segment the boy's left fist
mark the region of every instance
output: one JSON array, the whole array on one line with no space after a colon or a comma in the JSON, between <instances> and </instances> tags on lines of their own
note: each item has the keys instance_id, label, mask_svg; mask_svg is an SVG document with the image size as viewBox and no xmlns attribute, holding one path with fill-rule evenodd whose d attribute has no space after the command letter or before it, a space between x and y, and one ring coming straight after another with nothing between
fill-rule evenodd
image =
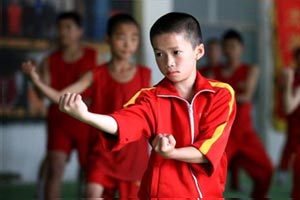
<instances>
[{"instance_id":1,"label":"boy's left fist","mask_svg":"<svg viewBox=\"0 0 300 200\"><path fill-rule=\"evenodd\" d=\"M82 100L81 95L74 93L67 93L63 95L62 95L59 100L59 109L63 112L68 114L82 121L84 118L84 117L88 110L86 105Z\"/></svg>"}]
</instances>

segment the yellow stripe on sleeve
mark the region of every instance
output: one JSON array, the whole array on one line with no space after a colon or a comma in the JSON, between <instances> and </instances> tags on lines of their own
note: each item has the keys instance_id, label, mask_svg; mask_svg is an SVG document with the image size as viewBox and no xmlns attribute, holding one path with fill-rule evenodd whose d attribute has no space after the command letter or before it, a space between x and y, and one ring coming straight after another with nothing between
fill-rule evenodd
<instances>
[{"instance_id":1,"label":"yellow stripe on sleeve","mask_svg":"<svg viewBox=\"0 0 300 200\"><path fill-rule=\"evenodd\" d=\"M209 139L204 142L201 146L199 150L205 155L209 150L216 140L218 140L223 132L227 124L227 122L224 123L218 126L213 134L212 138ZM225 83L219 82L209 82L213 87L217 87L224 88L228 89L231 95L231 99L228 105L229 107L229 112L227 117L227 121L230 116L231 115L234 103L234 91L230 85Z\"/></svg>"},{"instance_id":2,"label":"yellow stripe on sleeve","mask_svg":"<svg viewBox=\"0 0 300 200\"><path fill-rule=\"evenodd\" d=\"M138 91L127 103L123 105L124 108L129 106L130 105L134 104L136 100L141 93L141 92L151 90L155 88L156 87L152 87L150 88L144 88Z\"/></svg>"}]
</instances>

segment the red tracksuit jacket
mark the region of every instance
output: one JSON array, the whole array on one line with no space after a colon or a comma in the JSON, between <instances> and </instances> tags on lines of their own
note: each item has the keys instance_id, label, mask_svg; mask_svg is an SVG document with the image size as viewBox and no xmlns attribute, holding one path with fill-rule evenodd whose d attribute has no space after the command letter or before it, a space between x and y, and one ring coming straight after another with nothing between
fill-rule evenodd
<instances>
[{"instance_id":1,"label":"red tracksuit jacket","mask_svg":"<svg viewBox=\"0 0 300 200\"><path fill-rule=\"evenodd\" d=\"M206 79L197 73L195 88L196 92L193 99L190 103L179 96L177 91L172 82L165 78L159 84L152 88L142 90L133 97L128 103L128 107L114 113L110 115L117 121L119 130L119 138L113 142L104 139L103 141L106 148L117 150L129 143L137 140L141 137L146 137L152 140L157 134L162 133L172 134L176 140L176 148L192 146L198 149L209 160L209 164L192 164L175 160L167 159L162 157L153 150L146 171L143 177L139 194L139 199L172 198L193 198L222 197L226 180L227 162L225 153L225 149L236 111L234 92L232 88L227 84Z\"/></svg>"}]
</instances>

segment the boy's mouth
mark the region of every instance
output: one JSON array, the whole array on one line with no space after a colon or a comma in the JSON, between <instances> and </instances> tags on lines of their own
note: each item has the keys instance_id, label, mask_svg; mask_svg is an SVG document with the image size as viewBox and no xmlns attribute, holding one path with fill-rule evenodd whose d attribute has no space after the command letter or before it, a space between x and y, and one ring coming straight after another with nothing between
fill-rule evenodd
<instances>
[{"instance_id":1,"label":"boy's mouth","mask_svg":"<svg viewBox=\"0 0 300 200\"><path fill-rule=\"evenodd\" d=\"M179 73L179 71L171 71L167 72L168 77L169 76L172 75Z\"/></svg>"}]
</instances>

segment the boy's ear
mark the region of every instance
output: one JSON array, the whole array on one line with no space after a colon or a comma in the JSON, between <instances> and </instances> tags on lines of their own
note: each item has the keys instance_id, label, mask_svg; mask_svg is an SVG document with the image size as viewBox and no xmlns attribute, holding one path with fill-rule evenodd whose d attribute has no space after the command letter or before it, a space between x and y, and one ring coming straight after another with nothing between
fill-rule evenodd
<instances>
[{"instance_id":1,"label":"boy's ear","mask_svg":"<svg viewBox=\"0 0 300 200\"><path fill-rule=\"evenodd\" d=\"M204 48L204 44L202 43L198 45L197 45L195 49L196 57L197 61L198 60L203 57L205 52Z\"/></svg>"},{"instance_id":2,"label":"boy's ear","mask_svg":"<svg viewBox=\"0 0 300 200\"><path fill-rule=\"evenodd\" d=\"M80 37L81 36L82 37L84 33L84 31L82 27L78 27Z\"/></svg>"},{"instance_id":3,"label":"boy's ear","mask_svg":"<svg viewBox=\"0 0 300 200\"><path fill-rule=\"evenodd\" d=\"M244 51L245 47L245 46L242 42L241 44L241 50Z\"/></svg>"}]
</instances>

